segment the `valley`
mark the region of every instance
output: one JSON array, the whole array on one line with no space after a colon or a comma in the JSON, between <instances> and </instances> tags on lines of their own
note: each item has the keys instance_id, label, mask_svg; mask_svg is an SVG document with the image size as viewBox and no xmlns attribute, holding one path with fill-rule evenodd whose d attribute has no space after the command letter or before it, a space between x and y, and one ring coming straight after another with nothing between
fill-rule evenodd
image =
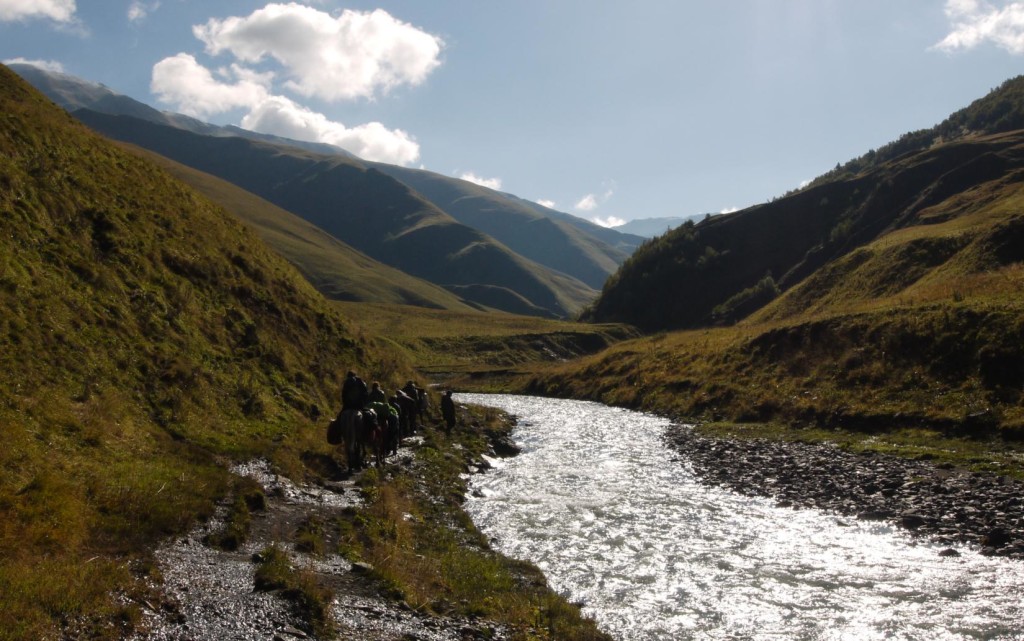
<instances>
[{"instance_id":1,"label":"valley","mask_svg":"<svg viewBox=\"0 0 1024 641\"><path fill-rule=\"evenodd\" d=\"M841 511L837 504L807 505L791 497L800 480L826 486L867 457L895 457L894 469L948 470L963 488L1017 486L1024 472L1024 134L1006 112L1024 111L1018 77L944 122L840 167L774 201L680 225L647 242L500 192L421 170L385 166L326 149L216 130L103 94L67 113L4 67L0 71L0 420L7 442L0 459L0 638L119 638L142 633L161 598L157 546L180 539L213 549L264 519L252 480L231 470L253 461L297 486L359 498L346 508L258 525L261 559L240 562L273 566L289 628L330 639L331 588L356 583L388 613L455 638L564 639L608 638L535 566L497 554L464 508L473 481L517 432L503 413L460 404L456 430L444 430L438 392L503 392L595 401L693 425L694 440L657 441L652 465L679 467L683 455L701 469L702 486L729 484L712 470L780 467L789 454L811 448L828 462L793 474L772 497L799 506ZM430 408L414 441L384 465L356 473L324 438L324 428L340 408L342 380L350 369L392 391L413 379L430 390ZM1012 496L997 495L1008 507L974 504L964 554L1018 559L1024 526ZM755 474L735 487L737 497L757 494L766 477ZM234 529L216 543L194 533L223 522ZM886 507L885 523L900 525L911 507ZM299 557L262 552L272 538ZM1007 532L1000 545L985 545L986 529ZM344 568L336 573L303 571L321 562ZM932 472L905 473L915 487Z\"/></svg>"}]
</instances>

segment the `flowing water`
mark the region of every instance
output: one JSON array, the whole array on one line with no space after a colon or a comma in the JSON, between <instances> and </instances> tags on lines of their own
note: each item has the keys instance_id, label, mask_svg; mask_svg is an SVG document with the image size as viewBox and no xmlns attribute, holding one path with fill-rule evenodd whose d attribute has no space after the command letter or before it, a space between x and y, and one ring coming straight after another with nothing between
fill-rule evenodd
<instances>
[{"instance_id":1,"label":"flowing water","mask_svg":"<svg viewBox=\"0 0 1024 641\"><path fill-rule=\"evenodd\" d=\"M988 558L963 548L959 558L939 558L937 546L912 539L888 524L862 522L814 511L774 507L770 500L747 497L699 484L684 461L677 461L662 439L668 420L593 403L512 396L459 394L458 401L502 408L520 419L513 437L524 450L520 456L493 462L496 468L471 480L475 496L466 502L475 523L504 554L534 562L544 571L553 587L596 619L602 628L622 640L685 639L957 640L962 639L1024 639L1024 563Z\"/></svg>"}]
</instances>

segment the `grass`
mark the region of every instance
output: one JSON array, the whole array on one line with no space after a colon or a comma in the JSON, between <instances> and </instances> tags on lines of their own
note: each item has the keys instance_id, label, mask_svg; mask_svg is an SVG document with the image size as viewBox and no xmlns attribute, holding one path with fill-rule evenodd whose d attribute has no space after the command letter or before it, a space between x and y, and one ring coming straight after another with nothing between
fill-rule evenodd
<instances>
[{"instance_id":1,"label":"grass","mask_svg":"<svg viewBox=\"0 0 1024 641\"><path fill-rule=\"evenodd\" d=\"M294 603L302 619L310 623L312 633L321 638L332 638L335 631L330 609L334 596L332 591L321 584L314 572L294 567L287 553L278 547L270 545L259 553L259 564L254 577L255 589L261 591L280 590L283 596Z\"/></svg>"},{"instance_id":2,"label":"grass","mask_svg":"<svg viewBox=\"0 0 1024 641\"><path fill-rule=\"evenodd\" d=\"M610 324L599 325L554 320L512 314L419 309L394 304L334 303L343 314L356 319L371 333L388 340L400 348L421 374L431 380L466 389L499 389L504 381L527 369L532 363L570 360L583 354L596 352L624 339L637 336L636 331L624 325Z\"/></svg>"},{"instance_id":3,"label":"grass","mask_svg":"<svg viewBox=\"0 0 1024 641\"><path fill-rule=\"evenodd\" d=\"M581 618L579 610L550 590L540 570L530 564L505 558L491 550L460 505L467 487L462 477L468 462L478 458L486 449L485 431L511 429L498 412L480 409L467 427L460 427L449 436L436 427L427 430L425 445L417 450L417 462L412 471L406 468L389 470L384 476L371 469L362 481L368 505L352 513L343 531L341 547L350 557L371 563L375 575L395 599L405 600L413 609L439 614L481 618L509 626L517 639L606 639L590 619Z\"/></svg>"},{"instance_id":4,"label":"grass","mask_svg":"<svg viewBox=\"0 0 1024 641\"><path fill-rule=\"evenodd\" d=\"M0 67L0 288L0 495L0 639L121 638L134 617L127 603L145 587L143 577L126 568L140 567L158 540L187 530L231 490L229 462L264 456L297 480L311 473L303 462L305 453L329 453L322 433L325 417L337 410L337 396L345 371L353 366L386 380L405 380L411 371L399 351L373 340L335 310L289 265L231 216L152 165L126 153L86 130L7 71Z\"/></svg>"}]
</instances>

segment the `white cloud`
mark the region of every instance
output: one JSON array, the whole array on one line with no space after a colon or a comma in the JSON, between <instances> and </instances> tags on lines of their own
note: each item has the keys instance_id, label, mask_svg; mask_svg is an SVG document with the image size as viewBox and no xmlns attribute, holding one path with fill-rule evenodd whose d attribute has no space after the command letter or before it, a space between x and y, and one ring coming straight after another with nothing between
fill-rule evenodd
<instances>
[{"instance_id":1,"label":"white cloud","mask_svg":"<svg viewBox=\"0 0 1024 641\"><path fill-rule=\"evenodd\" d=\"M539 199L535 201L541 205L548 208L553 209L556 207L556 202L551 200L543 199Z\"/></svg>"},{"instance_id":2,"label":"white cloud","mask_svg":"<svg viewBox=\"0 0 1024 641\"><path fill-rule=\"evenodd\" d=\"M213 73L198 63L192 55L182 53L159 62L153 67L151 89L162 102L171 104L187 115L202 117L239 108L252 108L271 97L268 87L273 77L269 74L258 74L237 65L219 70L219 74L226 82L214 77Z\"/></svg>"},{"instance_id":3,"label":"white cloud","mask_svg":"<svg viewBox=\"0 0 1024 641\"><path fill-rule=\"evenodd\" d=\"M592 217L591 221L600 226L608 228L618 227L625 224L625 220L614 216L610 216L605 218L596 217Z\"/></svg>"},{"instance_id":4,"label":"white cloud","mask_svg":"<svg viewBox=\"0 0 1024 641\"><path fill-rule=\"evenodd\" d=\"M802 189L810 185L813 181L813 179L806 179L802 181L799 184L798 189Z\"/></svg>"},{"instance_id":5,"label":"white cloud","mask_svg":"<svg viewBox=\"0 0 1024 641\"><path fill-rule=\"evenodd\" d=\"M322 114L310 110L282 96L271 96L254 106L241 122L243 128L298 140L329 143L343 148L367 160L400 165L409 165L419 160L419 146L411 136L402 130L389 130L377 121L349 128L341 123L332 121Z\"/></svg>"},{"instance_id":6,"label":"white cloud","mask_svg":"<svg viewBox=\"0 0 1024 641\"><path fill-rule=\"evenodd\" d=\"M14 21L37 18L50 19L57 22L68 23L73 22L75 18L76 6L75 0L0 0L0 21Z\"/></svg>"},{"instance_id":7,"label":"white cloud","mask_svg":"<svg viewBox=\"0 0 1024 641\"><path fill-rule=\"evenodd\" d=\"M1024 54L1024 2L1010 2L997 6L992 3L981 0L946 0L945 12L951 23L952 30L943 40L936 44L933 48L949 52L961 49L972 49L985 42L989 41L1014 54Z\"/></svg>"},{"instance_id":8,"label":"white cloud","mask_svg":"<svg viewBox=\"0 0 1024 641\"><path fill-rule=\"evenodd\" d=\"M588 194L580 199L574 206L575 209L582 211L592 211L598 207L597 197L593 194Z\"/></svg>"},{"instance_id":9,"label":"white cloud","mask_svg":"<svg viewBox=\"0 0 1024 641\"><path fill-rule=\"evenodd\" d=\"M245 63L257 63L270 56L286 69L287 88L305 97L315 97L331 101L345 99L372 98L402 84L419 85L439 64L443 41L378 9L372 12L345 10L336 18L325 12L295 3L267 5L248 16L209 20L206 24L193 27L193 34L205 43L208 54L217 55L226 51Z\"/></svg>"},{"instance_id":10,"label":"white cloud","mask_svg":"<svg viewBox=\"0 0 1024 641\"><path fill-rule=\"evenodd\" d=\"M6 65L15 64L24 64L34 66L47 71L63 73L64 69L62 63L55 61L41 60L27 59L19 57L5 60L2 63Z\"/></svg>"},{"instance_id":11,"label":"white cloud","mask_svg":"<svg viewBox=\"0 0 1024 641\"><path fill-rule=\"evenodd\" d=\"M157 0L149 2L145 2L141 0L133 0L129 7L127 16L129 21L133 23L141 22L147 18L149 14L159 9L161 2Z\"/></svg>"},{"instance_id":12,"label":"white cloud","mask_svg":"<svg viewBox=\"0 0 1024 641\"><path fill-rule=\"evenodd\" d=\"M738 207L726 207L719 211L720 214L726 214L735 212L740 210L740 208Z\"/></svg>"},{"instance_id":13,"label":"white cloud","mask_svg":"<svg viewBox=\"0 0 1024 641\"><path fill-rule=\"evenodd\" d=\"M485 187L496 190L500 190L502 185L502 180L499 178L485 178L478 176L472 172L463 172L458 175L460 179Z\"/></svg>"}]
</instances>

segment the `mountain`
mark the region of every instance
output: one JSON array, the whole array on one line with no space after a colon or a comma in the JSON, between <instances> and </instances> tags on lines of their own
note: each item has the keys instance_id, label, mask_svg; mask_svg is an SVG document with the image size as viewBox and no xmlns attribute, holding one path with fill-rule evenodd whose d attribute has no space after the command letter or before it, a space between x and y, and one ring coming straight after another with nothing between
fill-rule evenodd
<instances>
[{"instance_id":1,"label":"mountain","mask_svg":"<svg viewBox=\"0 0 1024 641\"><path fill-rule=\"evenodd\" d=\"M456 311L478 309L449 291L379 262L360 252L303 219L268 202L228 182L173 161L153 152L125 143L120 143L131 152L145 157L235 215L258 234L268 245L287 259L324 295L332 300L390 303Z\"/></svg>"},{"instance_id":2,"label":"mountain","mask_svg":"<svg viewBox=\"0 0 1024 641\"><path fill-rule=\"evenodd\" d=\"M948 125L928 130L928 144L876 159L852 175L838 174L772 202L682 226L644 245L609 281L589 317L633 323L653 334L537 376L526 392L592 398L701 421L755 424L738 428L746 438L784 426L798 426L792 437L802 439L806 427L845 431L841 438L861 443L862 434L876 434L880 444L924 457L943 457L954 450L966 452L958 463L1011 460L1008 443L1024 441L1024 152L1024 129L998 130L1024 123L1022 80L1016 78L945 122L960 123L939 141L932 136ZM965 436L972 440L969 445L946 445Z\"/></svg>"},{"instance_id":3,"label":"mountain","mask_svg":"<svg viewBox=\"0 0 1024 641\"><path fill-rule=\"evenodd\" d=\"M1022 168L1021 132L949 141L881 164L851 178L823 183L769 203L711 218L698 224L688 223L645 245L611 278L589 316L595 320L632 323L649 331L736 322L830 265L830 270L843 261L865 258L863 247L907 229L936 224L935 207L949 200L989 189ZM909 271L920 277L950 257L954 244L942 250L928 249ZM900 279L890 272L891 283L887 288L898 287Z\"/></svg>"},{"instance_id":4,"label":"mountain","mask_svg":"<svg viewBox=\"0 0 1024 641\"><path fill-rule=\"evenodd\" d=\"M624 234L616 234L608 239L615 241L614 245L598 237L600 227L563 213L564 218L557 217L558 213L510 195L469 182L428 171L378 163L366 163L405 184L460 222L481 231L498 240L517 253L538 263L572 276L597 290L640 243ZM567 218L575 218L577 224L570 223Z\"/></svg>"},{"instance_id":5,"label":"mountain","mask_svg":"<svg viewBox=\"0 0 1024 641\"><path fill-rule=\"evenodd\" d=\"M697 222L708 216L708 214L703 214L694 216L680 217L667 217L635 219L613 228L619 232L637 235L646 238L651 238L662 234L689 221Z\"/></svg>"},{"instance_id":6,"label":"mountain","mask_svg":"<svg viewBox=\"0 0 1024 641\"><path fill-rule=\"evenodd\" d=\"M216 127L179 114L162 112L99 85L70 76L38 69L29 65L13 65L14 69L55 101L70 111L85 109L112 115L124 115L204 135L233 136L294 147L326 155L342 155L395 178L462 223L479 230L528 260L576 279L593 289L600 288L608 276L643 242L641 237L604 228L583 219L550 209L533 202L457 179L426 171L360 161L350 154L330 145L289 140L242 130L234 127Z\"/></svg>"},{"instance_id":7,"label":"mountain","mask_svg":"<svg viewBox=\"0 0 1024 641\"><path fill-rule=\"evenodd\" d=\"M4 67L0 66L0 337L0 524L0 618L3 638L115 638L119 632L109 622L132 619L132 603L145 592L148 580L129 568L157 538L185 532L199 516L209 517L232 481L226 463L264 456L301 477L306 463L324 457L323 418L338 409L337 395L346 370L356 368L394 384L410 374L402 355L385 343L370 342L286 262L234 217L153 164L127 153L82 125Z\"/></svg>"},{"instance_id":8,"label":"mountain","mask_svg":"<svg viewBox=\"0 0 1024 641\"><path fill-rule=\"evenodd\" d=\"M296 148L235 137L207 136L127 116L112 116L80 108L74 116L109 137L134 144L234 184L298 216L383 263L446 288L460 288L459 295L466 299L481 287L507 289L544 314L559 317L572 315L594 296L594 290L577 280L529 261L479 231L459 223L396 180L356 160L336 155L322 155ZM479 303L489 307L497 298L489 295ZM506 311L522 312L519 306Z\"/></svg>"},{"instance_id":9,"label":"mountain","mask_svg":"<svg viewBox=\"0 0 1024 641\"><path fill-rule=\"evenodd\" d=\"M68 74L42 69L31 64L15 63L8 66L61 107L70 112L80 109L88 109L102 113L130 116L204 135L238 137L278 144L285 144L321 154L336 154L355 159L353 154L339 147L327 144L293 140L271 135L254 132L231 126L219 126L210 124L182 114L161 111L127 96L115 92L101 83L95 83Z\"/></svg>"}]
</instances>

